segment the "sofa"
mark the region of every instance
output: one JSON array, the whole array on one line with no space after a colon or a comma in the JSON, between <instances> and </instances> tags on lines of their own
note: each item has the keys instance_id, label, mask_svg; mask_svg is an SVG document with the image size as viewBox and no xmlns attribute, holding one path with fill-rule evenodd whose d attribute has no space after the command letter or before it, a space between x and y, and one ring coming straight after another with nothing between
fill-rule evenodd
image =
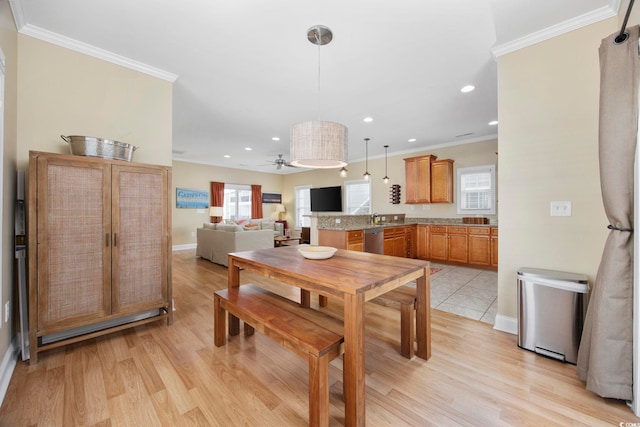
<instances>
[{"instance_id":1,"label":"sofa","mask_svg":"<svg viewBox=\"0 0 640 427\"><path fill-rule=\"evenodd\" d=\"M270 220L251 220L241 223L204 223L202 227L197 229L197 241L196 256L200 257L221 265L228 266L228 253L269 248L274 248L274 236L283 235L283 224Z\"/></svg>"}]
</instances>

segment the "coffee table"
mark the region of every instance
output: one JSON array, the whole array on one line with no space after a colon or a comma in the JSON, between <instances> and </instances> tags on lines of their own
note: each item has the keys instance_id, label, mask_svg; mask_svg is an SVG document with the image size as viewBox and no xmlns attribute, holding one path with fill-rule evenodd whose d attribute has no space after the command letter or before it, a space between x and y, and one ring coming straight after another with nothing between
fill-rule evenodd
<instances>
[{"instance_id":1,"label":"coffee table","mask_svg":"<svg viewBox=\"0 0 640 427\"><path fill-rule=\"evenodd\" d=\"M299 244L301 243L301 238L297 237L276 236L274 238L274 246L277 247L284 246L289 244L289 242L293 242L296 241L298 245Z\"/></svg>"}]
</instances>

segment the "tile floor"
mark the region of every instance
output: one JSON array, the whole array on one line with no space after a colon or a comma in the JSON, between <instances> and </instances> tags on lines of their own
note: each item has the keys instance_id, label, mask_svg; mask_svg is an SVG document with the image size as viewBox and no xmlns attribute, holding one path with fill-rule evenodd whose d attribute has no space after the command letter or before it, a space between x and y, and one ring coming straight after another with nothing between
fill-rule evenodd
<instances>
[{"instance_id":1,"label":"tile floor","mask_svg":"<svg viewBox=\"0 0 640 427\"><path fill-rule=\"evenodd\" d=\"M442 269L431 276L431 307L488 323L494 324L497 308L497 272L471 268L432 263L431 266Z\"/></svg>"}]
</instances>

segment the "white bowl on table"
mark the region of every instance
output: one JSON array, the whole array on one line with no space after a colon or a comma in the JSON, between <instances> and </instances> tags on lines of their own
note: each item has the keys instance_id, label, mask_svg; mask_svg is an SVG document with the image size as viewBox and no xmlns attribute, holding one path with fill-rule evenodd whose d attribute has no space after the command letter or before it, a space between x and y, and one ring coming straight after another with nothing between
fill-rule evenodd
<instances>
[{"instance_id":1,"label":"white bowl on table","mask_svg":"<svg viewBox=\"0 0 640 427\"><path fill-rule=\"evenodd\" d=\"M303 256L308 259L327 259L332 257L337 250L336 248L324 246L303 246L298 249Z\"/></svg>"}]
</instances>

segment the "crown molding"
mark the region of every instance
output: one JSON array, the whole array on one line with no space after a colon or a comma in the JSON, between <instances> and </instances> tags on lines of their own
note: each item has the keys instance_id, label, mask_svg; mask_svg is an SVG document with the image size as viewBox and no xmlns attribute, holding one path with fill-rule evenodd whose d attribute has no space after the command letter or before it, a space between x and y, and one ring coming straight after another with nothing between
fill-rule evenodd
<instances>
[{"instance_id":1,"label":"crown molding","mask_svg":"<svg viewBox=\"0 0 640 427\"><path fill-rule=\"evenodd\" d=\"M610 6L605 6L584 14L525 36L503 44L495 46L490 50L496 58L515 51L572 31L579 28L616 16L620 4L620 0L612 0Z\"/></svg>"},{"instance_id":2,"label":"crown molding","mask_svg":"<svg viewBox=\"0 0 640 427\"><path fill-rule=\"evenodd\" d=\"M88 44L29 24L24 24L18 31L22 34L26 35L84 54L118 65L143 73L174 83L177 79L178 75L159 69L131 59ZM19 4L19 1L14 2Z\"/></svg>"},{"instance_id":3,"label":"crown molding","mask_svg":"<svg viewBox=\"0 0 640 427\"><path fill-rule=\"evenodd\" d=\"M21 0L9 0L9 4L11 9L17 31L20 31L24 25L25 21L24 20L24 14Z\"/></svg>"}]
</instances>

